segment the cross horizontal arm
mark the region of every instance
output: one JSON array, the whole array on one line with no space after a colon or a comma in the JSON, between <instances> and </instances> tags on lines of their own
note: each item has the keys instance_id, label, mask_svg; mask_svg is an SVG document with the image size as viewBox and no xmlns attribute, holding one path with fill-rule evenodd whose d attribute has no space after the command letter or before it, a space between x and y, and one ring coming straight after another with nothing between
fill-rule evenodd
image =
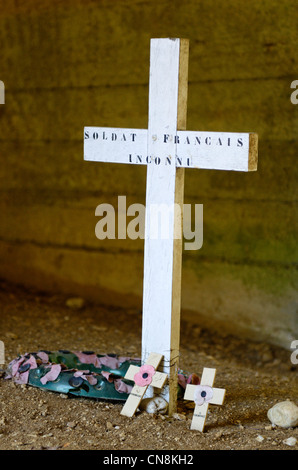
<instances>
[{"instance_id":1,"label":"cross horizontal arm","mask_svg":"<svg viewBox=\"0 0 298 470\"><path fill-rule=\"evenodd\" d=\"M225 389L213 388L213 396L211 400L210 401L211 404L218 405L222 405L224 401L226 391Z\"/></svg>"},{"instance_id":2,"label":"cross horizontal arm","mask_svg":"<svg viewBox=\"0 0 298 470\"><path fill-rule=\"evenodd\" d=\"M249 133L206 132L186 131L178 131L176 138L177 142L176 149L176 166L182 166L186 168L212 169L217 170L246 171L253 171L257 170L257 134Z\"/></svg>"},{"instance_id":3,"label":"cross horizontal arm","mask_svg":"<svg viewBox=\"0 0 298 470\"><path fill-rule=\"evenodd\" d=\"M101 162L163 165L190 168L243 171L253 171L257 169L257 135L252 133L203 132L191 131L177 131L175 135L163 133L155 135L152 138L161 143L162 155L152 156L148 154L148 133L146 129L130 129L95 127L84 127L84 160ZM167 148L173 141L176 151L174 160L167 152Z\"/></svg>"},{"instance_id":4,"label":"cross horizontal arm","mask_svg":"<svg viewBox=\"0 0 298 470\"><path fill-rule=\"evenodd\" d=\"M212 404L218 405L222 405L224 401L226 389L212 388L213 392L213 396L211 400L209 402ZM197 385L189 384L188 384L185 391L184 398L186 400L194 401L194 396Z\"/></svg>"},{"instance_id":5,"label":"cross horizontal arm","mask_svg":"<svg viewBox=\"0 0 298 470\"><path fill-rule=\"evenodd\" d=\"M151 385L158 388L162 388L164 385L167 379L167 375L163 373L156 371L153 377L152 376L152 381ZM135 374L139 372L139 367L137 366L133 366L132 364L128 370L124 378L131 381L135 380L134 379Z\"/></svg>"},{"instance_id":6,"label":"cross horizontal arm","mask_svg":"<svg viewBox=\"0 0 298 470\"><path fill-rule=\"evenodd\" d=\"M203 371L201 378L201 385L206 385L212 387L215 380L216 370L217 369L211 368L204 368Z\"/></svg>"}]
</instances>

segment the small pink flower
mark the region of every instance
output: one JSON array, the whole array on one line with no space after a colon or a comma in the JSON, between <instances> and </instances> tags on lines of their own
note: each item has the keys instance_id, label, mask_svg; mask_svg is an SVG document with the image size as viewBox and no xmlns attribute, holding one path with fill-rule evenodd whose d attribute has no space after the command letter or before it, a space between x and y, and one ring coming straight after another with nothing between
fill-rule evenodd
<instances>
[{"instance_id":1,"label":"small pink flower","mask_svg":"<svg viewBox=\"0 0 298 470\"><path fill-rule=\"evenodd\" d=\"M154 367L150 365L146 365L141 366L139 370L139 372L134 375L134 380L135 384L142 387L145 386L150 385L152 381L152 378L155 373L156 372Z\"/></svg>"},{"instance_id":2,"label":"small pink flower","mask_svg":"<svg viewBox=\"0 0 298 470\"><path fill-rule=\"evenodd\" d=\"M197 385L194 394L194 401L196 404L197 405L202 405L206 402L208 402L212 399L213 395L213 391L212 387L205 385L207 386L201 385Z\"/></svg>"}]
</instances>

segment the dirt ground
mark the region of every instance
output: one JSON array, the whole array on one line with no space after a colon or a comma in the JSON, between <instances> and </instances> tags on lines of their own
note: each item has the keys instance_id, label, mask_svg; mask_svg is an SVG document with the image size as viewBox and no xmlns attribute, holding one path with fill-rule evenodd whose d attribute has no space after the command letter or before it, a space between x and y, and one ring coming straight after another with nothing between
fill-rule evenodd
<instances>
[{"instance_id":1,"label":"dirt ground","mask_svg":"<svg viewBox=\"0 0 298 470\"><path fill-rule=\"evenodd\" d=\"M298 450L298 428L285 429L272 426L267 417L267 410L278 402L288 399L298 403L297 367L290 362L291 352L265 344L255 343L201 329L198 325L181 322L181 355L180 366L183 370L200 375L204 366L218 368L215 386L226 389L226 398L223 406L210 405L204 433L189 430L194 407L192 403L179 401L177 414L174 418L138 412L132 419L119 415L123 404L79 398L69 398L64 395L23 385L16 385L10 380L0 379L0 450L39 450L46 449L79 450L264 450ZM112 353L139 357L141 348L141 313L99 306L86 303L82 309L76 310L67 307L65 296L29 292L2 282L0 286L0 338L5 344L5 355L6 365L19 354L45 349L92 350L99 354ZM290 447L285 441L291 437L297 438L297 443Z\"/></svg>"}]
</instances>

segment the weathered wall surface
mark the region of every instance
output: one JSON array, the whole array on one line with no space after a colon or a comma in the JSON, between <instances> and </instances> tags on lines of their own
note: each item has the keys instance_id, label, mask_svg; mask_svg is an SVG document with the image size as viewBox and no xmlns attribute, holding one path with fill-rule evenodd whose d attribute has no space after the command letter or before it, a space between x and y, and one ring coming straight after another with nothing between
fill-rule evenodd
<instances>
[{"instance_id":1,"label":"weathered wall surface","mask_svg":"<svg viewBox=\"0 0 298 470\"><path fill-rule=\"evenodd\" d=\"M129 306L141 306L143 263L143 242L127 240L98 240L95 236L95 207L102 202L117 203L117 195L127 195L129 202L145 202L146 173L144 167L83 162L83 129L84 125L147 128L149 57L150 37L184 37L190 39L188 130L255 132L259 134L259 172L246 174L201 170L186 170L185 202L204 204L204 243L201 251L184 251L182 298L183 316L208 326L290 347L291 341L298 338L296 303L297 276L294 271L297 260L297 190L298 106L290 102L290 83L297 78L298 58L297 6L295 1L257 0L198 1L84 0L61 1L53 0L17 2L0 0L0 79L5 83L6 103L0 107L0 142L1 168L0 277L27 285L85 295L107 302L121 302Z\"/></svg>"}]
</instances>

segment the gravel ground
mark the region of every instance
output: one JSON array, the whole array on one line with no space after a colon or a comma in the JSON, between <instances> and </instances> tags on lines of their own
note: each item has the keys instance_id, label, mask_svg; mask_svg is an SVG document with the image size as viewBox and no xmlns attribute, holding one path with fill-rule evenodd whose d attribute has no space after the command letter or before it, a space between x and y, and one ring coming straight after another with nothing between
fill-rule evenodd
<instances>
[{"instance_id":1,"label":"gravel ground","mask_svg":"<svg viewBox=\"0 0 298 470\"><path fill-rule=\"evenodd\" d=\"M285 429L272 426L267 417L267 410L277 403L288 399L298 403L297 367L290 362L291 352L263 343L256 343L202 329L197 325L181 322L181 369L201 375L203 366L217 368L216 386L227 390L224 406L210 406L204 433L189 430L194 406L190 403L182 401L178 403L178 411L174 418L138 412L132 419L119 415L123 404L79 398L69 398L64 395L23 385L16 385L10 380L0 380L0 450L35 450L50 449L73 450L237 450L298 450L298 428ZM141 316L140 312L85 303L81 309L67 307L67 297L26 291L19 287L7 285L3 281L0 285L0 338L5 344L5 355L6 365L19 354L44 349L93 350L99 354L112 353L139 357L141 348ZM289 446L288 438L296 438L296 444Z\"/></svg>"}]
</instances>

